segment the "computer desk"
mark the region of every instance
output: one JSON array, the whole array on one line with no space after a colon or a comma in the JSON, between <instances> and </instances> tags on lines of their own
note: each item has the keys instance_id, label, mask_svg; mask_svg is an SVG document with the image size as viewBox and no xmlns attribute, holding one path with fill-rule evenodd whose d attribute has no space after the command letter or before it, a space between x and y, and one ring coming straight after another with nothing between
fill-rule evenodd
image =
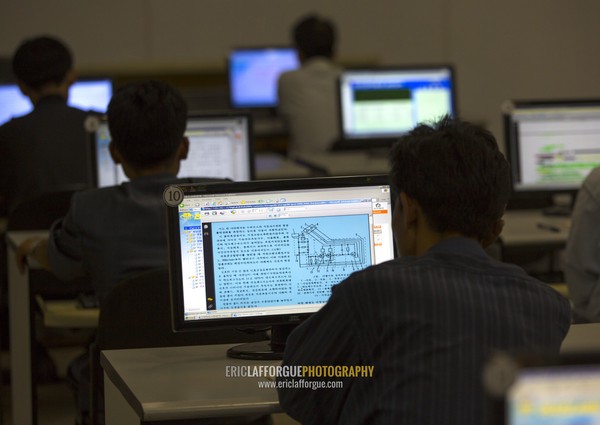
<instances>
[{"instance_id":1,"label":"computer desk","mask_svg":"<svg viewBox=\"0 0 600 425\"><path fill-rule=\"evenodd\" d=\"M7 240L8 262L11 366L12 382L11 386L12 394L13 420L15 424L27 425L36 423L35 412L35 388L33 384L31 346L33 331L33 323L31 319L31 300L28 282L28 271L21 275L16 267L15 256L15 250L18 245L27 238L33 236L47 236L47 231L34 231L32 232L7 232ZM565 246L568 235L570 220L564 217L553 217L543 216L539 210L527 210L523 211L508 211L505 215L505 227L500 239L505 249L521 247L546 247L559 249ZM539 223L556 226L557 231L537 227Z\"/></svg>"},{"instance_id":2,"label":"computer desk","mask_svg":"<svg viewBox=\"0 0 600 425\"><path fill-rule=\"evenodd\" d=\"M264 152L255 154L255 163L256 177L258 180L279 179L312 177L315 173L310 168L295 161L291 160L280 154L268 152Z\"/></svg>"},{"instance_id":3,"label":"computer desk","mask_svg":"<svg viewBox=\"0 0 600 425\"><path fill-rule=\"evenodd\" d=\"M501 242L505 248L535 247L537 246L541 247L561 249L565 246L568 238L570 227L570 217L554 216L543 215L541 210L508 210L504 216L505 225L500 237Z\"/></svg>"},{"instance_id":4,"label":"computer desk","mask_svg":"<svg viewBox=\"0 0 600 425\"><path fill-rule=\"evenodd\" d=\"M105 393L105 425L124 425L160 421L181 421L203 418L269 414L283 412L279 404L276 390L272 388L259 388L259 381L267 382L271 379L264 377L226 377L226 366L278 365L281 361L251 360L233 359L226 357L226 350L234 344L197 346L115 350L102 351L100 361L104 371Z\"/></svg>"},{"instance_id":5,"label":"computer desk","mask_svg":"<svg viewBox=\"0 0 600 425\"><path fill-rule=\"evenodd\" d=\"M570 218L562 216L550 216L542 214L542 210L508 210L504 216L505 226L499 238L500 256L504 261L517 263L524 267L540 267L539 260L546 258L548 262L541 273L547 276L539 278L553 280L561 278L561 259L560 254L566 246L570 228ZM559 288L563 294L567 293L566 288Z\"/></svg>"},{"instance_id":6,"label":"computer desk","mask_svg":"<svg viewBox=\"0 0 600 425\"><path fill-rule=\"evenodd\" d=\"M43 237L48 235L47 231L18 231L6 233L7 248L10 334L10 353L12 408L13 424L28 425L37 424L36 388L33 375L32 343L35 337L32 306L33 302L30 292L28 267L23 275L18 270L16 264L16 248L26 239L34 236ZM36 301L43 311L47 313L44 317L44 322L47 326L58 327L96 327L98 319L99 309L77 309L74 302L47 301L40 299ZM38 267L32 264L32 268Z\"/></svg>"},{"instance_id":7,"label":"computer desk","mask_svg":"<svg viewBox=\"0 0 600 425\"><path fill-rule=\"evenodd\" d=\"M316 170L320 170L324 174L330 176L361 175L384 174L389 173L389 156L381 153L371 153L363 151L351 152L334 152L310 155L298 155L297 160Z\"/></svg>"},{"instance_id":8,"label":"computer desk","mask_svg":"<svg viewBox=\"0 0 600 425\"><path fill-rule=\"evenodd\" d=\"M561 354L572 354L595 353L600 352L600 323L589 323L585 324L572 324L561 346Z\"/></svg>"}]
</instances>

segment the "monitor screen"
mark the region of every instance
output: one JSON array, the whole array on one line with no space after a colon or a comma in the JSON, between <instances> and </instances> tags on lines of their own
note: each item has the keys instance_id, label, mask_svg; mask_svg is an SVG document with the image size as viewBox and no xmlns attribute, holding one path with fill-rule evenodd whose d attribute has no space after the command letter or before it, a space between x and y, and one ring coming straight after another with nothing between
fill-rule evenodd
<instances>
[{"instance_id":1,"label":"monitor screen","mask_svg":"<svg viewBox=\"0 0 600 425\"><path fill-rule=\"evenodd\" d=\"M185 135L190 140L190 146L187 158L180 163L179 177L199 177L226 178L236 181L245 181L252 180L254 176L253 150L251 132L251 118L245 114L206 114L188 117ZM111 159L108 147L111 140L107 122L103 120L95 134L95 157L97 186L101 187L117 185L128 180L120 165L116 165Z\"/></svg>"},{"instance_id":2,"label":"monitor screen","mask_svg":"<svg viewBox=\"0 0 600 425\"><path fill-rule=\"evenodd\" d=\"M390 186L386 175L289 180L191 186L184 188L184 197L179 206L169 209L169 238L171 262L174 326L176 330L259 325L296 324L321 308L328 300L332 287L354 272L394 258Z\"/></svg>"},{"instance_id":3,"label":"monitor screen","mask_svg":"<svg viewBox=\"0 0 600 425\"><path fill-rule=\"evenodd\" d=\"M504 113L506 147L512 170L514 192L543 192L574 191L578 190L582 182L592 169L600 165L600 100L584 101L523 101L509 102Z\"/></svg>"},{"instance_id":4,"label":"monitor screen","mask_svg":"<svg viewBox=\"0 0 600 425\"><path fill-rule=\"evenodd\" d=\"M506 399L506 424L513 425L600 424L600 366L596 364L580 365L571 364L521 369L516 380L509 390Z\"/></svg>"},{"instance_id":5,"label":"monitor screen","mask_svg":"<svg viewBox=\"0 0 600 425\"><path fill-rule=\"evenodd\" d=\"M101 113L105 113L109 102L112 96L112 82L108 79L100 79L96 80L80 80L76 82L70 87L68 105L84 110L92 110ZM32 105L29 99L22 94L18 86L14 82L9 84L0 84L0 125L14 118L27 114L32 111Z\"/></svg>"},{"instance_id":6,"label":"monitor screen","mask_svg":"<svg viewBox=\"0 0 600 425\"><path fill-rule=\"evenodd\" d=\"M230 97L231 105L235 108L274 108L278 105L277 90L278 80L281 73L296 69L300 66L295 48L288 47L265 47L263 48L245 48L235 49L229 54L228 64Z\"/></svg>"},{"instance_id":7,"label":"monitor screen","mask_svg":"<svg viewBox=\"0 0 600 425\"><path fill-rule=\"evenodd\" d=\"M449 66L388 68L364 70L344 70L338 81L338 93L340 109L340 128L342 143L348 145L359 144L363 147L368 147L369 140L388 140L393 142L400 136L411 130L420 123L434 121L445 115L455 116L455 102L453 69Z\"/></svg>"}]
</instances>

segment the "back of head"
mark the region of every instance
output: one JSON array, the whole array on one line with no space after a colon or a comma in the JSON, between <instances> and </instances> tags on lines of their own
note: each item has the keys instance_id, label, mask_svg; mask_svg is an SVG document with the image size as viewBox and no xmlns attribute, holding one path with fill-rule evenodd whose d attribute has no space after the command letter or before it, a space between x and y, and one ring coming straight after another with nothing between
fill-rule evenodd
<instances>
[{"instance_id":1,"label":"back of head","mask_svg":"<svg viewBox=\"0 0 600 425\"><path fill-rule=\"evenodd\" d=\"M420 125L397 142L391 150L391 182L397 193L404 192L418 202L431 228L438 232L457 232L465 236L485 240L496 221L502 217L511 189L509 165L504 156L499 150L494 136L488 131L478 126L446 117L434 125Z\"/></svg>"},{"instance_id":2,"label":"back of head","mask_svg":"<svg viewBox=\"0 0 600 425\"><path fill-rule=\"evenodd\" d=\"M304 56L307 60L312 57L320 56L329 58L333 57L336 34L334 24L329 20L325 19L313 14L302 18L296 23L293 32L293 38L297 48Z\"/></svg>"},{"instance_id":3,"label":"back of head","mask_svg":"<svg viewBox=\"0 0 600 425\"><path fill-rule=\"evenodd\" d=\"M183 139L187 120L187 105L179 92L166 83L157 81L148 81L128 84L117 91L113 96L108 106L107 115L110 134L113 142L125 161L132 166L139 168L151 168L173 159Z\"/></svg>"},{"instance_id":4,"label":"back of head","mask_svg":"<svg viewBox=\"0 0 600 425\"><path fill-rule=\"evenodd\" d=\"M59 84L64 81L68 71L72 68L73 64L72 56L67 46L56 38L45 36L29 39L22 43L15 52L12 62L12 68L16 78L34 90L38 90L45 85L49 83Z\"/></svg>"}]
</instances>

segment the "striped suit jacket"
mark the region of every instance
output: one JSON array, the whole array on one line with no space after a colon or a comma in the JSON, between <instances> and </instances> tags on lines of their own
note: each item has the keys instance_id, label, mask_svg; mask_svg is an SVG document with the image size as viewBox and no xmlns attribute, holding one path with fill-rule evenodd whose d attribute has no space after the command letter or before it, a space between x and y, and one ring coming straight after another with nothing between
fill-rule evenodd
<instances>
[{"instance_id":1,"label":"striped suit jacket","mask_svg":"<svg viewBox=\"0 0 600 425\"><path fill-rule=\"evenodd\" d=\"M334 378L280 379L279 400L289 415L304 424L465 424L481 425L485 419L485 400L481 374L484 361L493 351L557 353L570 325L570 307L568 301L547 285L528 276L521 268L491 259L477 243L465 238L453 238L440 242L420 257L404 257L355 273L335 287L327 304L297 328L288 338L283 366L373 366L372 377L343 377L342 368L333 369ZM317 385L343 385L342 389L309 387L306 382Z\"/></svg>"}]
</instances>

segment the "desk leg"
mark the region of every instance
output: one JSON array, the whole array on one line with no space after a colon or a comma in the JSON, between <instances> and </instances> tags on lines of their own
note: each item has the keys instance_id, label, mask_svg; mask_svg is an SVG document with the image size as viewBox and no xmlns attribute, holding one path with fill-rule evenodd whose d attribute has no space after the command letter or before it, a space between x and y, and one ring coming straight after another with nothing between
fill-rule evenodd
<instances>
[{"instance_id":1,"label":"desk leg","mask_svg":"<svg viewBox=\"0 0 600 425\"><path fill-rule=\"evenodd\" d=\"M105 425L140 425L141 422L139 417L121 393L112 382L105 373L104 376L105 416Z\"/></svg>"},{"instance_id":2,"label":"desk leg","mask_svg":"<svg viewBox=\"0 0 600 425\"><path fill-rule=\"evenodd\" d=\"M14 249L8 247L9 306L11 385L12 397L12 418L14 424L31 425L37 423L34 406L34 392L32 374L32 359L31 348L32 330L29 289L29 273L20 274L16 266Z\"/></svg>"}]
</instances>

